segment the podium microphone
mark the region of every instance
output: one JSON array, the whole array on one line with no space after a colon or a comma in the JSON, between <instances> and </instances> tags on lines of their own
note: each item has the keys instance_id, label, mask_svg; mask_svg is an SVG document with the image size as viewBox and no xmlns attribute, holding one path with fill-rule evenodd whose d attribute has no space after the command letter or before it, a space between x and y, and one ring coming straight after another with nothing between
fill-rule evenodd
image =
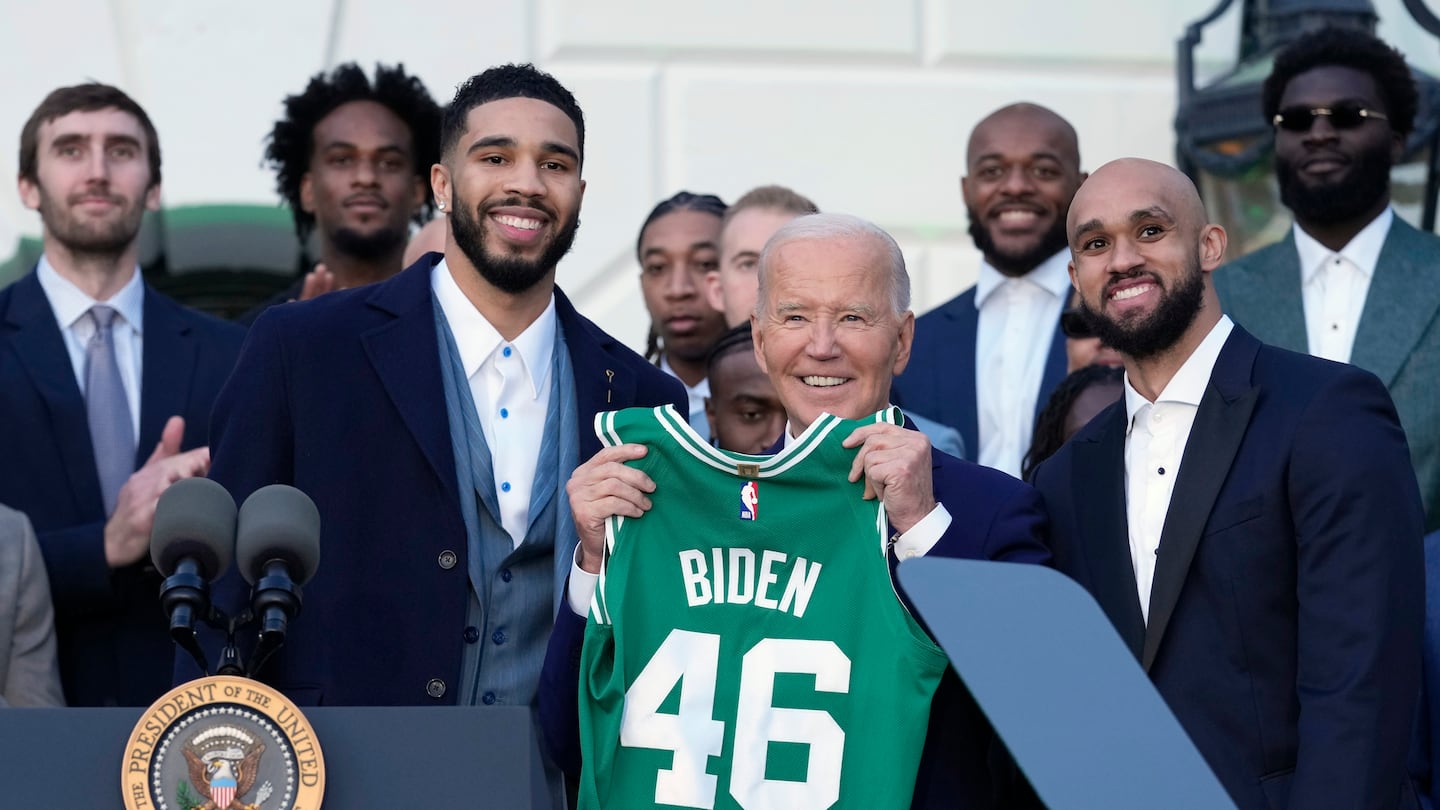
<instances>
[{"instance_id":1,"label":"podium microphone","mask_svg":"<svg viewBox=\"0 0 1440 810\"><path fill-rule=\"evenodd\" d=\"M195 623L208 617L211 607L208 583L219 578L231 562L235 540L237 514L234 500L223 486L206 478L185 478L168 487L158 499L150 540L151 559L165 579L162 585L160 600L170 620L170 635L177 644L191 654L203 672L208 672L205 656L196 639Z\"/></svg>"},{"instance_id":2,"label":"podium microphone","mask_svg":"<svg viewBox=\"0 0 1440 810\"><path fill-rule=\"evenodd\" d=\"M251 608L260 621L259 639L251 657L249 674L253 677L263 664L284 642L289 620L299 613L302 600L301 588L314 574L319 560L320 516L312 500L297 488L275 483L255 491L239 509L235 553L240 572L253 587Z\"/></svg>"}]
</instances>

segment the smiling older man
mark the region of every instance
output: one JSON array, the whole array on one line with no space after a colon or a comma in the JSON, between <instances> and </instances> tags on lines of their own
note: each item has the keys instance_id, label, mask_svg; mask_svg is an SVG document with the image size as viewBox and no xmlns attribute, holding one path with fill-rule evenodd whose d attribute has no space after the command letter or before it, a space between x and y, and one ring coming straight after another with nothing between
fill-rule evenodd
<instances>
[{"instance_id":1,"label":"smiling older man","mask_svg":"<svg viewBox=\"0 0 1440 810\"><path fill-rule=\"evenodd\" d=\"M891 380L910 360L915 320L909 309L909 282L902 255L891 237L873 224L848 215L822 214L797 218L780 229L767 244L761 261L759 304L752 320L757 358L779 394L789 419L784 437L771 451L777 451L826 413L850 419L869 417L889 404ZM901 559L927 554L1038 563L1048 562L1044 516L1033 490L1007 475L936 452L922 433L890 424L870 424L850 432L843 445L856 451L850 467L834 469L836 485L864 480L867 496L880 499L889 522L889 553ZM600 568L607 518L618 515L643 520L660 483L626 463L647 456L644 445L622 444L603 450L574 473L567 488L581 542L570 584L571 613L561 611L542 678L541 711L549 743L561 764L574 769L579 763L575 693L584 614ZM995 787L986 762L993 735L953 673L947 673L935 695L928 729L911 729L926 742L915 787L914 807L989 806ZM725 531L707 526L698 533Z\"/></svg>"}]
</instances>

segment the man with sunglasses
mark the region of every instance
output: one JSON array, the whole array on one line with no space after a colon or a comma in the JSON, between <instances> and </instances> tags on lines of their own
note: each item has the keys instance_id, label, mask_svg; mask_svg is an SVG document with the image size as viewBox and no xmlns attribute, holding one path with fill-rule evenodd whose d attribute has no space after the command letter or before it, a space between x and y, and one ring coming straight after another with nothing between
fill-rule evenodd
<instances>
[{"instance_id":1,"label":"man with sunglasses","mask_svg":"<svg viewBox=\"0 0 1440 810\"><path fill-rule=\"evenodd\" d=\"M1401 54L1372 35L1353 29L1324 29L1299 38L1278 57L1263 90L1264 113L1275 129L1275 167L1282 200L1294 215L1294 228L1282 241L1226 265L1213 275L1224 310L1264 342L1365 368L1385 381L1404 426L1426 511L1428 530L1440 529L1440 402L1435 383L1440 367L1440 288L1433 275L1440 262L1440 239L1415 229L1394 214L1390 202L1390 168L1402 156L1417 110L1417 89Z\"/></svg>"}]
</instances>

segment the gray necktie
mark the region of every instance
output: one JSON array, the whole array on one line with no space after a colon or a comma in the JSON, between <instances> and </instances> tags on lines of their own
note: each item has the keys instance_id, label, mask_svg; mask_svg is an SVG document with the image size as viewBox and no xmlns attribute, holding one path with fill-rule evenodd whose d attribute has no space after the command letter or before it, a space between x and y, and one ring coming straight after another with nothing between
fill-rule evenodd
<instances>
[{"instance_id":1,"label":"gray necktie","mask_svg":"<svg viewBox=\"0 0 1440 810\"><path fill-rule=\"evenodd\" d=\"M87 344L85 369L87 418L107 517L114 512L119 490L134 470L135 446L134 433L128 401L116 358L111 327L117 313L109 306L95 305L86 313L95 326L95 333Z\"/></svg>"}]
</instances>

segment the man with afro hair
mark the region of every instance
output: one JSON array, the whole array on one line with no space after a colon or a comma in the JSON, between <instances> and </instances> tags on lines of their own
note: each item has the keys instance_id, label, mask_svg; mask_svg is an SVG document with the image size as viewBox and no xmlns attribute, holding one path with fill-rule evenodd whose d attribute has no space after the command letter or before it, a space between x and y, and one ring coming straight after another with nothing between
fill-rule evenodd
<instances>
[{"instance_id":1,"label":"man with afro hair","mask_svg":"<svg viewBox=\"0 0 1440 810\"><path fill-rule=\"evenodd\" d=\"M303 93L285 98L285 113L269 134L264 160L276 171L276 189L292 211L297 235L309 259L312 233L317 263L312 272L241 320L252 322L265 307L286 301L307 299L331 290L360 286L385 279L401 270L411 222L422 224L434 213L427 186L431 166L437 162L441 109L418 78L406 74L403 65L376 67L373 81L353 62L313 76Z\"/></svg>"},{"instance_id":2,"label":"man with afro hair","mask_svg":"<svg viewBox=\"0 0 1440 810\"><path fill-rule=\"evenodd\" d=\"M1403 157L1417 116L1417 88L1402 54L1364 30L1328 27L1300 37L1278 56L1263 89L1263 112L1275 129L1274 159L1281 200L1294 216L1294 226L1282 241L1226 265L1213 275L1224 311L1266 343L1358 366L1376 374L1386 384L1405 429L1425 508L1428 531L1440 528L1440 285L1435 283L1435 269L1440 266L1440 238L1416 229L1396 215L1391 205L1390 171Z\"/></svg>"}]
</instances>

